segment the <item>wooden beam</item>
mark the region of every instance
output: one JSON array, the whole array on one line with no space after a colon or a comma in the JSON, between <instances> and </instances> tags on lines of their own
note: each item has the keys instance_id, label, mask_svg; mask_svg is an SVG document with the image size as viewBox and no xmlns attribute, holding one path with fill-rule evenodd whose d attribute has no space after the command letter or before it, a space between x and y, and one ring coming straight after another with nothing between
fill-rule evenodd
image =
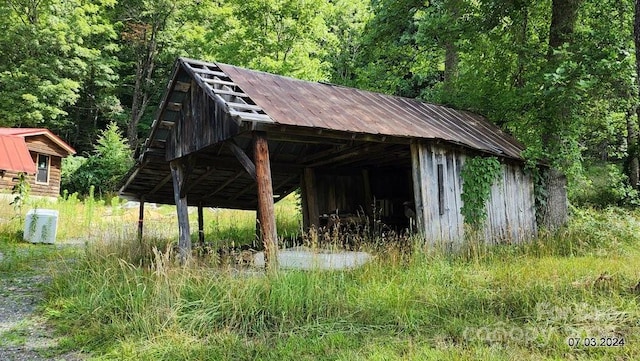
<instances>
[{"instance_id":1,"label":"wooden beam","mask_svg":"<svg viewBox=\"0 0 640 361\"><path fill-rule=\"evenodd\" d=\"M209 198L213 196L225 188L230 184L232 183L245 173L245 171L240 171L226 181L220 186L217 188L211 193L205 196L205 198Z\"/></svg>"},{"instance_id":2,"label":"wooden beam","mask_svg":"<svg viewBox=\"0 0 640 361\"><path fill-rule=\"evenodd\" d=\"M198 240L200 247L204 247L205 242L204 231L203 207L200 203L197 208L198 216Z\"/></svg>"},{"instance_id":3,"label":"wooden beam","mask_svg":"<svg viewBox=\"0 0 640 361\"><path fill-rule=\"evenodd\" d=\"M251 104L247 104L232 102L226 102L227 106L230 108L242 109L246 110L263 111L263 109L259 106Z\"/></svg>"},{"instance_id":4,"label":"wooden beam","mask_svg":"<svg viewBox=\"0 0 640 361\"><path fill-rule=\"evenodd\" d=\"M202 68L198 68L190 66L190 67L195 73L199 74L203 74L216 76L225 78L229 78L224 72L218 71L213 71L208 69ZM205 80L205 77L201 79Z\"/></svg>"},{"instance_id":5,"label":"wooden beam","mask_svg":"<svg viewBox=\"0 0 640 361\"><path fill-rule=\"evenodd\" d=\"M238 117L242 120L246 120L253 121L273 123L274 121L269 115L249 112L245 112L239 111L229 110L229 114L233 117Z\"/></svg>"},{"instance_id":6,"label":"wooden beam","mask_svg":"<svg viewBox=\"0 0 640 361\"><path fill-rule=\"evenodd\" d=\"M173 89L175 91L186 93L188 91L189 91L191 85L190 82L185 82L177 81Z\"/></svg>"},{"instance_id":7,"label":"wooden beam","mask_svg":"<svg viewBox=\"0 0 640 361\"><path fill-rule=\"evenodd\" d=\"M307 199L306 192L306 188L305 177L304 172L300 177L299 184L301 200L301 206L303 222L303 232L310 228L309 217L308 206L306 200Z\"/></svg>"},{"instance_id":8,"label":"wooden beam","mask_svg":"<svg viewBox=\"0 0 640 361\"><path fill-rule=\"evenodd\" d=\"M225 143L241 164L253 179L256 180L257 178L256 171L256 167L249 157L245 153L233 140L230 140Z\"/></svg>"},{"instance_id":9,"label":"wooden beam","mask_svg":"<svg viewBox=\"0 0 640 361\"><path fill-rule=\"evenodd\" d=\"M148 194L153 194L157 192L160 189L172 178L172 174L170 173L161 180Z\"/></svg>"},{"instance_id":10,"label":"wooden beam","mask_svg":"<svg viewBox=\"0 0 640 361\"><path fill-rule=\"evenodd\" d=\"M268 271L274 272L277 268L277 233L275 217L275 210L273 198L273 192L269 156L268 143L265 133L256 132L254 135L254 161L256 165L256 173L257 177L256 181L258 192L258 211L261 233L263 241L265 257L265 264Z\"/></svg>"},{"instance_id":11,"label":"wooden beam","mask_svg":"<svg viewBox=\"0 0 640 361\"><path fill-rule=\"evenodd\" d=\"M207 78L203 78L204 82L209 84L222 85L226 86L235 87L237 86L237 84L231 81L225 81L217 78L211 79Z\"/></svg>"},{"instance_id":12,"label":"wooden beam","mask_svg":"<svg viewBox=\"0 0 640 361\"><path fill-rule=\"evenodd\" d=\"M187 160L182 162L184 173L184 178L180 186L180 194L179 192L181 198L186 198L187 193L191 183L188 180L191 173L195 166L196 162L196 157L190 155L187 156Z\"/></svg>"},{"instance_id":13,"label":"wooden beam","mask_svg":"<svg viewBox=\"0 0 640 361\"><path fill-rule=\"evenodd\" d=\"M231 197L227 199L231 201L235 200L250 190L256 187L256 183L252 183L242 189L232 197Z\"/></svg>"},{"instance_id":14,"label":"wooden beam","mask_svg":"<svg viewBox=\"0 0 640 361\"><path fill-rule=\"evenodd\" d=\"M141 197L139 203L139 209L138 228L138 232L137 236L138 238L138 242L142 242L143 232L144 212L144 206L145 202L144 201L144 197Z\"/></svg>"},{"instance_id":15,"label":"wooden beam","mask_svg":"<svg viewBox=\"0 0 640 361\"><path fill-rule=\"evenodd\" d=\"M306 198L304 201L307 207L308 217L309 226L319 227L319 223L320 217L319 212L319 208L317 196L316 182L315 171L313 168L304 168L304 174L305 194Z\"/></svg>"},{"instance_id":16,"label":"wooden beam","mask_svg":"<svg viewBox=\"0 0 640 361\"><path fill-rule=\"evenodd\" d=\"M216 88L213 89L214 93L224 95L229 95L242 98L243 97L249 97L248 94L247 94L243 92L238 92L229 90L221 89L215 89Z\"/></svg>"},{"instance_id":17,"label":"wooden beam","mask_svg":"<svg viewBox=\"0 0 640 361\"><path fill-rule=\"evenodd\" d=\"M187 188L186 189L186 193L188 193L198 184L204 180L216 170L214 167L207 167L205 173L204 173L194 180L188 184Z\"/></svg>"},{"instance_id":18,"label":"wooden beam","mask_svg":"<svg viewBox=\"0 0 640 361\"><path fill-rule=\"evenodd\" d=\"M181 189L186 178L183 160L177 159L170 162L170 165L172 174L174 194L174 201L176 205L179 231L179 236L178 243L180 264L185 266L191 256L191 251L192 247L191 242L188 209L187 195L181 196Z\"/></svg>"},{"instance_id":19,"label":"wooden beam","mask_svg":"<svg viewBox=\"0 0 640 361\"><path fill-rule=\"evenodd\" d=\"M180 111L182 108L182 103L169 102L166 106L166 109L170 111Z\"/></svg>"},{"instance_id":20,"label":"wooden beam","mask_svg":"<svg viewBox=\"0 0 640 361\"><path fill-rule=\"evenodd\" d=\"M422 167L420 154L422 151L422 143L414 141L410 145L412 165L412 175L414 195L414 202L417 233L423 237L426 233L425 224L426 224L423 200L423 182L427 182L424 175L422 173Z\"/></svg>"},{"instance_id":21,"label":"wooden beam","mask_svg":"<svg viewBox=\"0 0 640 361\"><path fill-rule=\"evenodd\" d=\"M160 124L160 127L166 129L172 129L175 124L175 122L163 120Z\"/></svg>"}]
</instances>

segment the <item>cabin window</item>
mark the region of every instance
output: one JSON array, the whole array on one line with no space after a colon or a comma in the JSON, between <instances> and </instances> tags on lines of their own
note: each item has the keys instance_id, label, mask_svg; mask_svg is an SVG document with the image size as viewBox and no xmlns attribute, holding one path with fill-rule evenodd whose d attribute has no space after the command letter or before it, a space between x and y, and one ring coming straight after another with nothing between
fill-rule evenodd
<instances>
[{"instance_id":1,"label":"cabin window","mask_svg":"<svg viewBox=\"0 0 640 361\"><path fill-rule=\"evenodd\" d=\"M438 192L438 196L439 214L442 215L445 213L445 209L444 186L444 169L442 164L438 164L437 167L437 172Z\"/></svg>"},{"instance_id":2,"label":"cabin window","mask_svg":"<svg viewBox=\"0 0 640 361\"><path fill-rule=\"evenodd\" d=\"M48 183L49 181L50 159L50 157L46 155L38 154L37 163L36 183Z\"/></svg>"}]
</instances>

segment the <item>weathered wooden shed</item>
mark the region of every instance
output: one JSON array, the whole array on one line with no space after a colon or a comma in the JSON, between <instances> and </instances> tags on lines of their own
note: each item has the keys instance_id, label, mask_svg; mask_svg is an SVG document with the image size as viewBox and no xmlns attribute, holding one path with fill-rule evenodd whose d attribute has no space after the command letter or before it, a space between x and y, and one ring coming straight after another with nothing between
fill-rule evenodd
<instances>
[{"instance_id":1,"label":"weathered wooden shed","mask_svg":"<svg viewBox=\"0 0 640 361\"><path fill-rule=\"evenodd\" d=\"M464 238L463 219L460 212L462 185L460 171L469 156L497 156L502 164L503 177L492 188L485 231L487 240L500 239L523 240L536 233L533 181L525 171L521 153L524 147L510 136L478 115L412 99L386 95L329 84L303 81L228 65L180 58L176 63L150 134L134 167L130 172L120 191L121 196L133 200L161 203L257 210L264 232L275 238L275 224L272 213L274 202L299 188L302 195L304 226L321 226L331 213L346 217L356 214L376 215L385 223L397 228L408 227L407 207L414 213L418 229L428 241L456 242Z\"/></svg>"}]
</instances>

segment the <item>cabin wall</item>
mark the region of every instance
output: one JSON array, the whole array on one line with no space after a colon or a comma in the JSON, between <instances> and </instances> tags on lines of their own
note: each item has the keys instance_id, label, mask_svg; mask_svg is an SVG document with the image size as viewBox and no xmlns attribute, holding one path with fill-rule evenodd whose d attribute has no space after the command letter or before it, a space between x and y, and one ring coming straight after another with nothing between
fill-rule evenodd
<instances>
[{"instance_id":1,"label":"cabin wall","mask_svg":"<svg viewBox=\"0 0 640 361\"><path fill-rule=\"evenodd\" d=\"M35 175L27 175L31 189L29 194L34 196L57 197L60 193L61 172L62 158L68 155L67 151L52 141L47 136L41 135L25 137L25 141L34 164L36 163L38 154L42 154L50 156L49 173L49 178L48 183L36 183L36 179ZM0 179L0 191L10 193L14 185L17 183L18 173L14 172L6 172Z\"/></svg>"},{"instance_id":2,"label":"cabin wall","mask_svg":"<svg viewBox=\"0 0 640 361\"><path fill-rule=\"evenodd\" d=\"M29 194L35 196L58 197L60 193L61 167L61 162L62 158L55 156L51 156L50 160L49 179L48 184L40 183L36 183L35 179L36 179L35 175L28 175L27 178L31 188ZM0 192L6 193L10 193L14 185L17 184L18 173L14 172L5 172L4 175L0 176ZM30 152L35 164L36 158L38 153Z\"/></svg>"},{"instance_id":3,"label":"cabin wall","mask_svg":"<svg viewBox=\"0 0 640 361\"><path fill-rule=\"evenodd\" d=\"M465 236L464 218L460 212L463 203L461 196L464 187L461 176L461 170L467 157L465 153L441 145L414 143L412 147L412 167L414 182L414 191L418 228L423 230L424 238L430 242L442 242L450 244L460 244ZM511 241L517 242L531 238L536 232L533 181L531 177L523 172L522 166L515 164L502 164L502 178L492 185L490 200L486 204L488 217L482 232L487 242Z\"/></svg>"},{"instance_id":4,"label":"cabin wall","mask_svg":"<svg viewBox=\"0 0 640 361\"><path fill-rule=\"evenodd\" d=\"M51 139L44 135L39 135L35 136L31 136L25 137L25 142L30 152L34 152L43 154L48 155L53 155L59 157L65 157L69 155L67 151L52 141Z\"/></svg>"}]
</instances>

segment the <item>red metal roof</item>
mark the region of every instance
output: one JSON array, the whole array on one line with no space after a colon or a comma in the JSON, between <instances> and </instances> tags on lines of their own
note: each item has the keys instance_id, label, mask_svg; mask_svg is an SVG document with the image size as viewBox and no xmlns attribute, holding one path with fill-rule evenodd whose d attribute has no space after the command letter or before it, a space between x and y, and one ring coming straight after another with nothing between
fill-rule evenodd
<instances>
[{"instance_id":1,"label":"red metal roof","mask_svg":"<svg viewBox=\"0 0 640 361\"><path fill-rule=\"evenodd\" d=\"M2 134L5 132L0 132L0 171L23 172L29 174L36 174L36 168L23 137L14 135Z\"/></svg>"},{"instance_id":2,"label":"red metal roof","mask_svg":"<svg viewBox=\"0 0 640 361\"><path fill-rule=\"evenodd\" d=\"M23 138L31 136L44 135L67 152L70 156L76 153L75 149L69 145L49 130L44 128L0 128L0 135L17 136Z\"/></svg>"}]
</instances>

